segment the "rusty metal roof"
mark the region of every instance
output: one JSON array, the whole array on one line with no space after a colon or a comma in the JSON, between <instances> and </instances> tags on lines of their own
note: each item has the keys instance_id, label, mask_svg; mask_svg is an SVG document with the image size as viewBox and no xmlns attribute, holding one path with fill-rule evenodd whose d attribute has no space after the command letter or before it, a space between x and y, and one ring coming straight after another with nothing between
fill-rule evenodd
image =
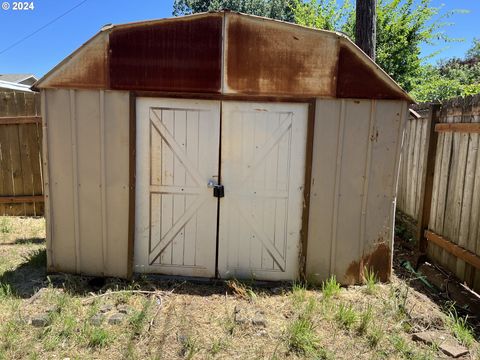
<instances>
[{"instance_id":1,"label":"rusty metal roof","mask_svg":"<svg viewBox=\"0 0 480 360\"><path fill-rule=\"evenodd\" d=\"M34 85L38 88L86 88L128 90L252 95L345 98L401 99L413 102L409 95L345 35L335 32L313 29L277 20L231 12L212 12L173 18L107 26L43 77Z\"/></svg>"}]
</instances>

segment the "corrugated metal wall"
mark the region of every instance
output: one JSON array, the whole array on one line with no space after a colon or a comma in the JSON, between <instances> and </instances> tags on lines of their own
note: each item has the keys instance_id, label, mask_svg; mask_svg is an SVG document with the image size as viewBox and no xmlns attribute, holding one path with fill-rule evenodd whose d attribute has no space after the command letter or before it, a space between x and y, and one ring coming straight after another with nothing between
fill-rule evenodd
<instances>
[{"instance_id":1,"label":"corrugated metal wall","mask_svg":"<svg viewBox=\"0 0 480 360\"><path fill-rule=\"evenodd\" d=\"M44 164L49 164L45 176L46 208L48 232L47 244L49 269L99 275L126 276L128 260L129 158L129 97L127 92L88 90L43 90L44 132L49 142L44 141L48 153ZM407 106L405 101L340 100L317 100L316 107L307 263L307 276L313 280L322 280L334 273L340 282L347 284L358 282L364 267L372 267L384 281L390 277L394 205L398 160L400 151L402 123L406 117Z\"/></svg>"},{"instance_id":2,"label":"corrugated metal wall","mask_svg":"<svg viewBox=\"0 0 480 360\"><path fill-rule=\"evenodd\" d=\"M49 270L55 270L88 274L127 277L129 178L129 92L86 90L42 90L42 104L44 135L45 208L47 223L47 249Z\"/></svg>"},{"instance_id":3,"label":"corrugated metal wall","mask_svg":"<svg viewBox=\"0 0 480 360\"><path fill-rule=\"evenodd\" d=\"M331 274L335 274L340 283L351 284L359 281L364 267L372 268L382 280L388 279L391 271L394 203L397 177L397 168L401 145L401 137L407 110L407 102L399 101L352 100L317 100L314 139L308 244L307 253L307 277L314 281L321 281Z\"/></svg>"}]
</instances>

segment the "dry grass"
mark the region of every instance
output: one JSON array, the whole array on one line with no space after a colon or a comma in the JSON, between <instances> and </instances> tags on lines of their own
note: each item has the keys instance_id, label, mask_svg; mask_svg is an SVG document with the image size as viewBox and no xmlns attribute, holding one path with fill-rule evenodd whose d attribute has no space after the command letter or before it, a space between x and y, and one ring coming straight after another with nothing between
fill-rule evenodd
<instances>
[{"instance_id":1,"label":"dry grass","mask_svg":"<svg viewBox=\"0 0 480 360\"><path fill-rule=\"evenodd\" d=\"M411 340L410 333L428 328L448 331L448 317L429 299L407 286L405 282L394 277L392 284L375 284L375 291L367 291L365 286L337 289L332 279L325 289L334 289L332 296L323 296L321 289L313 289L301 284L290 285L284 284L271 289L261 288L235 281L215 284L195 284L186 282L156 281L150 278L141 278L132 284L109 278L100 291L128 290L110 295L90 299L88 279L76 276L56 275L47 279L43 271L44 259L38 252L43 250L44 244L16 241L12 230L9 241L10 245L1 245L0 288L0 359L86 358L131 359L141 358L152 359L304 359L436 359L443 356L437 350ZM105 306L127 305L131 310L122 324L110 325L106 320L99 324L92 324L91 319ZM42 220L22 220L14 219L12 226L25 238L41 236ZM37 328L28 323L30 318L51 309L48 319L48 326ZM31 296L23 286L25 282L38 288L47 287L33 302L20 295ZM162 301L152 295L134 292L139 290L158 291ZM476 359L478 343L474 340L469 358ZM266 322L266 326L251 323L256 316L261 316ZM239 322L235 315L241 310L245 321ZM35 233L30 236L27 228L31 226Z\"/></svg>"}]
</instances>

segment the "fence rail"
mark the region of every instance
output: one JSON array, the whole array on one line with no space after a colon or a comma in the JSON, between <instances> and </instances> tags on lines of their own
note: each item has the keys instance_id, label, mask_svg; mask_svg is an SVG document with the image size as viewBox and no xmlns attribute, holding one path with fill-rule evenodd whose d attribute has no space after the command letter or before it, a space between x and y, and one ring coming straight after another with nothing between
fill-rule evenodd
<instances>
[{"instance_id":1,"label":"fence rail","mask_svg":"<svg viewBox=\"0 0 480 360\"><path fill-rule=\"evenodd\" d=\"M417 221L417 236L421 250L426 250L429 257L435 262L447 268L476 291L480 291L480 270L479 266L480 242L480 157L479 153L480 137L480 95L471 97L455 99L442 105L419 105L414 109L420 114L420 118L410 118L405 132L398 188L398 197L397 204L399 209Z\"/></svg>"},{"instance_id":2,"label":"fence rail","mask_svg":"<svg viewBox=\"0 0 480 360\"><path fill-rule=\"evenodd\" d=\"M42 160L41 152L42 146L42 132L40 110L40 96L36 93L12 92L0 92L0 215L22 216L43 215L44 208L43 199Z\"/></svg>"}]
</instances>

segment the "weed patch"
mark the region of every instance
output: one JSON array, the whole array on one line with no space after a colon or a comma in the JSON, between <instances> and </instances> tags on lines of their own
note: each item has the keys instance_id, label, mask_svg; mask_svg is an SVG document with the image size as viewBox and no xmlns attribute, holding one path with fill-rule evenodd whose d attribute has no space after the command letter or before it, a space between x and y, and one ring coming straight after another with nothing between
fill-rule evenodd
<instances>
[{"instance_id":1,"label":"weed patch","mask_svg":"<svg viewBox=\"0 0 480 360\"><path fill-rule=\"evenodd\" d=\"M89 327L88 334L88 346L93 348L100 347L104 347L111 343L113 339L109 332L105 329L100 327Z\"/></svg>"},{"instance_id":2,"label":"weed patch","mask_svg":"<svg viewBox=\"0 0 480 360\"><path fill-rule=\"evenodd\" d=\"M378 279L373 269L368 269L370 268L365 267L363 273L363 281L366 286L365 291L367 294L372 295L375 293L376 289L376 285L378 281Z\"/></svg>"},{"instance_id":3,"label":"weed patch","mask_svg":"<svg viewBox=\"0 0 480 360\"><path fill-rule=\"evenodd\" d=\"M470 348L474 341L474 337L472 328L467 324L468 316L464 317L459 316L454 306L452 304L447 311L447 317L446 324L447 326L460 343Z\"/></svg>"},{"instance_id":4,"label":"weed patch","mask_svg":"<svg viewBox=\"0 0 480 360\"><path fill-rule=\"evenodd\" d=\"M339 324L344 328L347 329L351 329L357 321L358 315L351 305L347 305L342 303L338 306L338 309L336 315L336 319Z\"/></svg>"},{"instance_id":5,"label":"weed patch","mask_svg":"<svg viewBox=\"0 0 480 360\"><path fill-rule=\"evenodd\" d=\"M325 299L327 299L331 298L335 296L340 292L341 288L340 284L336 281L336 277L333 274L331 277L322 283L322 292Z\"/></svg>"}]
</instances>

